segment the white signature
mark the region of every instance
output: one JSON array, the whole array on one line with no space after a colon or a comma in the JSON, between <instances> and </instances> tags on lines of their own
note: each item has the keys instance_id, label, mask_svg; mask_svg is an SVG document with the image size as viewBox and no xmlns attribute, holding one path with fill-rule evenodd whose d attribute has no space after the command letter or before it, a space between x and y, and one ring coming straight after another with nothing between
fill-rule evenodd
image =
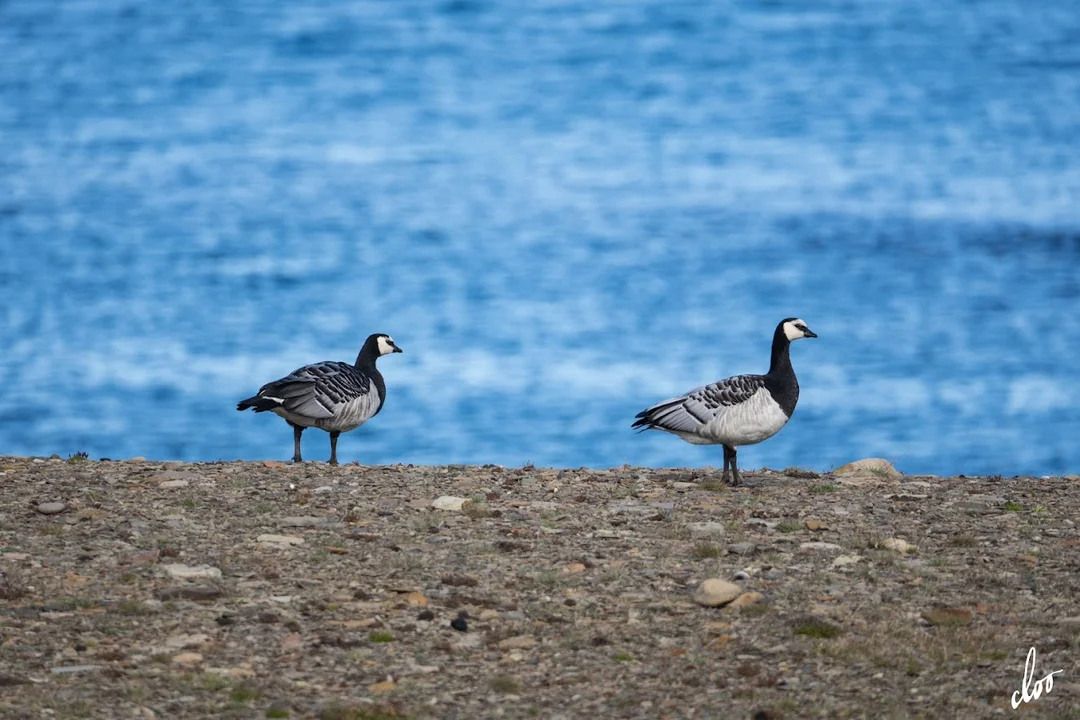
<instances>
[{"instance_id":1,"label":"white signature","mask_svg":"<svg viewBox=\"0 0 1080 720\"><path fill-rule=\"evenodd\" d=\"M1022 689L1014 692L1011 697L1011 704L1014 710L1018 708L1021 703L1026 703L1039 698L1044 692L1048 693L1053 689L1054 675L1062 674L1063 670L1052 671L1032 684L1035 674L1036 652L1035 646L1030 648L1025 664Z\"/></svg>"}]
</instances>

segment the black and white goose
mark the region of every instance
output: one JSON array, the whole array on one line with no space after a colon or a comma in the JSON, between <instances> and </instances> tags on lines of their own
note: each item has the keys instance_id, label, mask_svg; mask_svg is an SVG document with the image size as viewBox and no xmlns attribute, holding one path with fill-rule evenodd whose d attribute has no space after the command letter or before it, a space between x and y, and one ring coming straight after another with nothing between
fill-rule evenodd
<instances>
[{"instance_id":1,"label":"black and white goose","mask_svg":"<svg viewBox=\"0 0 1080 720\"><path fill-rule=\"evenodd\" d=\"M800 318L787 318L779 323L774 333L769 371L763 375L738 375L691 391L682 396L667 400L638 413L633 428L665 430L693 444L722 444L724 448L724 481L728 480L730 467L732 485L740 485L741 479L736 460L737 447L761 442L776 434L790 419L799 398L799 386L790 360L789 347L793 340L817 337Z\"/></svg>"},{"instance_id":2,"label":"black and white goose","mask_svg":"<svg viewBox=\"0 0 1080 720\"><path fill-rule=\"evenodd\" d=\"M334 361L320 362L302 367L285 377L264 385L255 396L242 400L237 406L239 412L252 407L257 412L270 411L285 419L294 431L294 462L301 462L301 436L305 428L314 427L329 431L331 454L328 464L337 465L336 446L339 435L359 427L381 411L386 395L386 386L382 375L376 367L376 360L383 355L402 352L389 335L379 333L368 336L354 364Z\"/></svg>"}]
</instances>

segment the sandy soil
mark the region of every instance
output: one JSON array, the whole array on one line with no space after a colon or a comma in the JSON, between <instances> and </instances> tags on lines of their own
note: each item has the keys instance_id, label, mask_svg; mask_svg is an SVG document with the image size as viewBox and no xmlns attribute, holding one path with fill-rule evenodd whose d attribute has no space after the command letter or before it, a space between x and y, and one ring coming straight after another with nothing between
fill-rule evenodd
<instances>
[{"instance_id":1,"label":"sandy soil","mask_svg":"<svg viewBox=\"0 0 1080 720\"><path fill-rule=\"evenodd\" d=\"M328 467L324 464L107 462L0 457L0 717L71 718L285 717L354 718L903 718L1080 717L1080 478L892 478L871 471L843 477L798 471L746 473L746 488L723 487L715 470L610 470L479 467ZM1053 689L1013 711L1009 697L1023 685L1025 657L1037 648L1036 679L1057 669ZM711 577L736 583L720 607L703 607L698 584Z\"/></svg>"}]
</instances>

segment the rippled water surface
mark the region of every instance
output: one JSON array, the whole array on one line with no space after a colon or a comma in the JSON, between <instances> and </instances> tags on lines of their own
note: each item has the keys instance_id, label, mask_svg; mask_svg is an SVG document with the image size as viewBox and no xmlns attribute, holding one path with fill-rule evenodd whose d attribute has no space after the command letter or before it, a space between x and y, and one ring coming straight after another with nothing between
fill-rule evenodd
<instances>
[{"instance_id":1,"label":"rippled water surface","mask_svg":"<svg viewBox=\"0 0 1080 720\"><path fill-rule=\"evenodd\" d=\"M0 10L0 452L205 460L290 457L292 432L277 417L236 413L235 402L303 363L324 359L352 360L368 332L389 332L406 352L382 360L390 397L380 417L340 441L342 461L591 465L721 465L722 452L628 429L635 412L656 401L730 374L765 371L772 328L785 315L802 316L821 337L791 349L804 394L792 423L777 438L740 452L741 466L829 468L863 456L886 456L907 472L1045 474L1080 471L1080 48L1080 5L1019 0L837 2L418 2L147 2L8 0ZM304 441L308 459L328 457L326 434L311 430Z\"/></svg>"}]
</instances>

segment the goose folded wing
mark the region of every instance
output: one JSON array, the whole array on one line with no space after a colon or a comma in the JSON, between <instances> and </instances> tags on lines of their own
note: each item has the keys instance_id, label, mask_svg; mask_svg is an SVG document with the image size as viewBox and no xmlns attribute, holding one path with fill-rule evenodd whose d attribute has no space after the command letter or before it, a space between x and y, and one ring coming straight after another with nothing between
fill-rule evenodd
<instances>
[{"instance_id":1,"label":"goose folded wing","mask_svg":"<svg viewBox=\"0 0 1080 720\"><path fill-rule=\"evenodd\" d=\"M645 425L675 432L693 432L708 423L727 408L747 401L764 386L764 377L757 375L742 375L726 379L691 391L682 396L662 402L644 411L637 416L641 419L637 425Z\"/></svg>"},{"instance_id":2,"label":"goose folded wing","mask_svg":"<svg viewBox=\"0 0 1080 720\"><path fill-rule=\"evenodd\" d=\"M342 406L370 394L371 385L367 378L357 373L349 366L343 363L327 362L303 367L286 377L266 387L260 394L281 398L284 409L289 412L316 420L333 418Z\"/></svg>"}]
</instances>

